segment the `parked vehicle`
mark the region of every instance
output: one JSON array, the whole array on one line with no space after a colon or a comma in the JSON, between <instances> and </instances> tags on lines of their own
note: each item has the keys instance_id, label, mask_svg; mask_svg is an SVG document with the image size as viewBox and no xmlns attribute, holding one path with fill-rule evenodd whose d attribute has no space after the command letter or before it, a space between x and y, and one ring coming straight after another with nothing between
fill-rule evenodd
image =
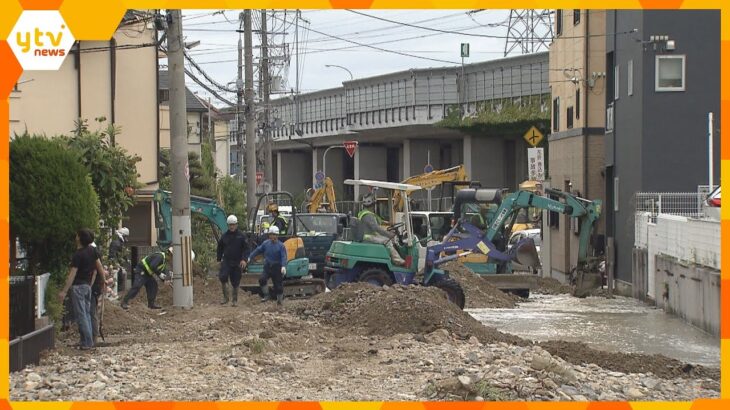
<instances>
[{"instance_id":1,"label":"parked vehicle","mask_svg":"<svg viewBox=\"0 0 730 410\"><path fill-rule=\"evenodd\" d=\"M719 185L715 190L711 192L703 203L703 212L705 216L711 219L720 221L721 217L721 188Z\"/></svg>"},{"instance_id":2,"label":"parked vehicle","mask_svg":"<svg viewBox=\"0 0 730 410\"><path fill-rule=\"evenodd\" d=\"M296 235L301 238L304 244L305 254L309 261L309 271L312 276L316 278L324 278L324 271L325 257L332 243L336 240L342 239L343 232L349 225L349 218L346 214L336 213L296 213L297 225L297 230Z\"/></svg>"}]
</instances>

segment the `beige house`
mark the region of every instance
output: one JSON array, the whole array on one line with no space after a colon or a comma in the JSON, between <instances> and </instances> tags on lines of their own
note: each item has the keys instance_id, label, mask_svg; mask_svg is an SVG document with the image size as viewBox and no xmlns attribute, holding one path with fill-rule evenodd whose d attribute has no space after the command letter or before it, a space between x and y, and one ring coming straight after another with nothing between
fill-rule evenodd
<instances>
[{"instance_id":1,"label":"beige house","mask_svg":"<svg viewBox=\"0 0 730 410\"><path fill-rule=\"evenodd\" d=\"M552 98L552 128L548 140L549 145L548 166L550 187L577 193L586 198L605 200L604 147L606 104L606 10L569 10L557 10L555 16L555 37L549 52L549 75ZM550 257L551 272L545 272L559 279L570 273L571 267L576 265L578 249L578 236L575 222L566 216L553 214L545 221L544 228L549 229ZM598 221L597 235L605 234L605 216Z\"/></svg>"},{"instance_id":2,"label":"beige house","mask_svg":"<svg viewBox=\"0 0 730 410\"><path fill-rule=\"evenodd\" d=\"M130 241L132 245L149 246L156 242L152 194L158 187L159 124L157 94L157 33L144 12L128 11L110 41L81 41L76 44L58 71L25 71L10 97L10 135L28 133L52 136L70 133L74 128L75 121L80 118L86 119L91 128L98 126L94 118L104 117L122 129L121 133L114 142L143 159L136 165L143 188L137 191L137 203L129 210L126 224L130 229Z\"/></svg>"},{"instance_id":3,"label":"beige house","mask_svg":"<svg viewBox=\"0 0 730 410\"><path fill-rule=\"evenodd\" d=\"M207 125L208 108L205 103L186 87L186 103L188 134L188 149L200 155L201 151L202 136L206 133ZM159 73L159 85L160 139L160 148L170 148L170 118L169 95L169 72L162 69Z\"/></svg>"}]
</instances>

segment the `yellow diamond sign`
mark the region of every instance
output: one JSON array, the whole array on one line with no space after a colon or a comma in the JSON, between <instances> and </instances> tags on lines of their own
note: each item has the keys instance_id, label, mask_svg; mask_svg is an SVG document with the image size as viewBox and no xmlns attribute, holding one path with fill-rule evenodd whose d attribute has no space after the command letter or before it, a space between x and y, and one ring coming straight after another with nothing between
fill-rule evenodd
<instances>
[{"instance_id":1,"label":"yellow diamond sign","mask_svg":"<svg viewBox=\"0 0 730 410\"><path fill-rule=\"evenodd\" d=\"M527 141L527 143L535 147L541 142L544 136L535 126L533 126L524 134L523 138Z\"/></svg>"}]
</instances>

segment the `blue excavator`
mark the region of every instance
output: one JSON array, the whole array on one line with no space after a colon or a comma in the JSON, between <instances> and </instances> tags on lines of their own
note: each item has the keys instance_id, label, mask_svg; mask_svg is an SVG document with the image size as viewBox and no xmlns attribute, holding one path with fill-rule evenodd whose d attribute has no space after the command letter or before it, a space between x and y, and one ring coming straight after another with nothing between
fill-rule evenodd
<instances>
[{"instance_id":1,"label":"blue excavator","mask_svg":"<svg viewBox=\"0 0 730 410\"><path fill-rule=\"evenodd\" d=\"M280 238L286 247L288 255L287 272L284 282L284 297L308 297L325 291L325 285L324 280L310 277L309 268L309 259L305 256L303 240L299 237L282 235ZM157 245L164 250L172 244L172 209L170 192L162 190L157 190L154 196L157 234ZM210 222L216 241L228 229L225 212L213 199L195 196L190 196L191 213L203 216ZM258 257L251 262L243 276L241 287L246 290L253 292L257 292L259 288L258 279L263 271L263 257ZM257 235L254 231L255 218L253 218L249 233L250 246L255 247L266 235ZM293 216L293 232L297 231L297 218ZM291 195L287 193L273 193L269 195ZM260 197L257 205L260 205L264 197Z\"/></svg>"},{"instance_id":2,"label":"blue excavator","mask_svg":"<svg viewBox=\"0 0 730 410\"><path fill-rule=\"evenodd\" d=\"M428 248L426 254L425 273L427 277L439 265L452 260L461 259L467 267L479 274L510 274L512 261L524 266L539 267L540 263L534 240L526 237L507 250L506 243L519 212L524 209L535 208L567 215L576 219L579 227L579 245L577 263L573 270L576 296L584 296L595 284L599 260L589 255L590 240L595 223L600 216L602 204L600 200L588 200L559 190L547 189L545 197L529 191L518 191L502 197L499 189L462 189L457 193L454 205L454 226L441 242ZM518 293L529 293L529 289L518 289Z\"/></svg>"}]
</instances>

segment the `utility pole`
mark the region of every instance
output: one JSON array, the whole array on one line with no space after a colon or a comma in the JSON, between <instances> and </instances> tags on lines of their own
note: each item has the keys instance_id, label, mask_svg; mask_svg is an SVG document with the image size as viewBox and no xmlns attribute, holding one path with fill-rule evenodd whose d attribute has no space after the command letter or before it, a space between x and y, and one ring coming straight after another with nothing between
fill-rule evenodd
<instances>
[{"instance_id":1,"label":"utility pole","mask_svg":"<svg viewBox=\"0 0 730 410\"><path fill-rule=\"evenodd\" d=\"M191 308L193 304L191 245L191 222L190 195L187 140L186 95L185 82L181 10L168 10L168 23L167 32L168 46L167 54L170 77L170 112L172 176L172 227L173 235L172 240L173 256L173 305L177 307Z\"/></svg>"},{"instance_id":2,"label":"utility pole","mask_svg":"<svg viewBox=\"0 0 730 410\"><path fill-rule=\"evenodd\" d=\"M264 108L264 128L263 126L265 148L264 175L265 187L273 187L273 174L271 144L270 123L270 111L269 102L270 86L269 67L268 44L267 19L267 13L265 8L261 12L261 64L260 68L262 76L262 92Z\"/></svg>"},{"instance_id":3,"label":"utility pole","mask_svg":"<svg viewBox=\"0 0 730 410\"><path fill-rule=\"evenodd\" d=\"M243 104L244 91L243 72L243 44L239 31L238 51L237 87L237 106L236 110L237 142L237 158L239 166L238 169L238 176L239 182L244 183L244 152L243 141L244 129L241 115L244 109ZM240 25L243 25L244 17L244 13L240 13L239 16Z\"/></svg>"},{"instance_id":4,"label":"utility pole","mask_svg":"<svg viewBox=\"0 0 730 410\"><path fill-rule=\"evenodd\" d=\"M253 65L252 22L250 9L246 9L243 14L245 55L245 94L246 146L246 177L247 207L249 218L255 218L254 212L256 205L256 143L255 120Z\"/></svg>"}]
</instances>

